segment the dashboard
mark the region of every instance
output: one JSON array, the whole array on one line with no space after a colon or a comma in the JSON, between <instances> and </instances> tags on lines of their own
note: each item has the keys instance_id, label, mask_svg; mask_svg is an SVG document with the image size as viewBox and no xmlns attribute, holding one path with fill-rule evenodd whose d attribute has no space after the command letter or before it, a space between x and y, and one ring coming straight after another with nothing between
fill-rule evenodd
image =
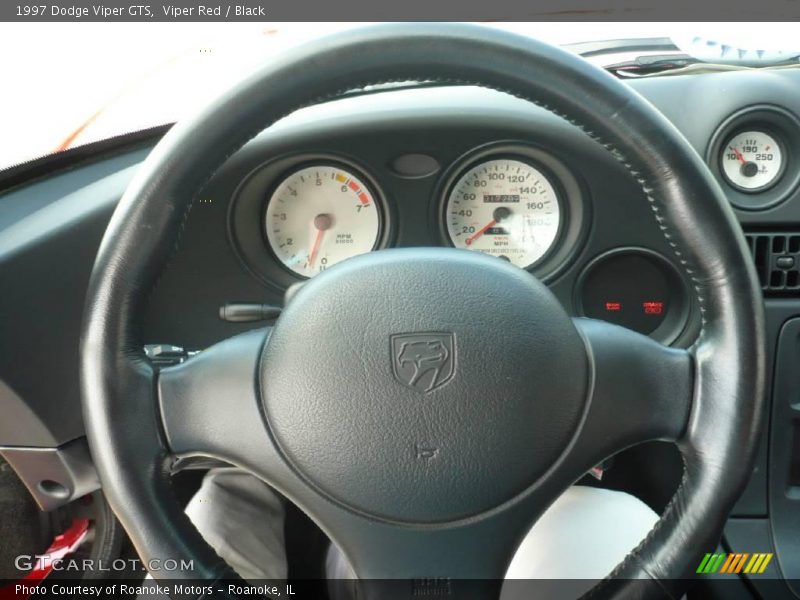
<instances>
[{"instance_id":1,"label":"dashboard","mask_svg":"<svg viewBox=\"0 0 800 600\"><path fill-rule=\"evenodd\" d=\"M384 188L393 187L395 179L431 179L434 183L431 202L436 208L432 214L433 227L442 235L432 236L431 243L481 252L509 262L544 278L566 262L553 260L563 246L572 254L589 207L586 195L572 171L582 171L581 165L569 166L558 157L558 149L537 146L535 136L525 136L525 141L498 140L467 149L447 166L439 161L445 153L429 140L417 148L400 146L387 152L382 176L371 173L361 157L348 157L345 152L299 152L265 164L244 182L234 197L234 237L238 240L248 238L256 210L262 210L260 222L270 255L266 260L255 248L240 245L245 260L257 271L264 270L265 280L275 279L258 263L273 260L298 279L305 279L358 254L392 246L392 217ZM744 209L764 208L779 201L796 188L800 174L793 149L800 143L800 123L792 114L777 107L759 106L746 108L726 120L712 138L706 158L735 206ZM637 273L640 261L653 262L650 280L659 270L654 255L642 252L638 260L625 259L625 266ZM598 268L591 276L595 296L607 272ZM657 315L660 301L652 301L644 314ZM609 311L622 311L623 302L608 300ZM657 275L666 284L666 273Z\"/></svg>"},{"instance_id":2,"label":"dashboard","mask_svg":"<svg viewBox=\"0 0 800 600\"><path fill-rule=\"evenodd\" d=\"M639 185L611 154L577 128L551 113L505 94L472 87L420 88L348 97L297 112L253 140L216 173L197 200L187 222L185 238L162 279L151 306L148 341L168 341L190 348L201 348L228 334L236 326L218 321L220 307L236 302L281 305L287 289L351 256L383 248L415 246L450 246L486 253L520 266L546 282L572 315L599 318L642 332L665 344L690 345L699 328L699 309ZM790 94L785 104L765 104L766 94L725 101L703 102L721 84L736 87L753 96L752 78L762 79L760 89L785 87L794 73L733 73L636 81L635 86L669 116L706 160L735 208L753 215L765 214L797 192L800 130Z\"/></svg>"},{"instance_id":3,"label":"dashboard","mask_svg":"<svg viewBox=\"0 0 800 600\"><path fill-rule=\"evenodd\" d=\"M202 348L231 325L218 322L219 307L235 302L281 304L287 289L351 256L381 248L417 246L449 246L486 253L526 269L546 282L573 315L602 318L638 330L666 343L690 344L698 325L698 313L640 186L604 148L562 119L513 97L475 87L413 89L347 98L297 112L251 142L214 176L197 200L186 225L184 240L156 290L148 320L149 340L176 343L189 348ZM186 329L181 324L200 318L208 325Z\"/></svg>"},{"instance_id":4,"label":"dashboard","mask_svg":"<svg viewBox=\"0 0 800 600\"><path fill-rule=\"evenodd\" d=\"M188 215L180 243L148 301L142 343L177 345L194 352L260 323L221 318L221 308L237 304L282 306L292 287L354 254L394 247L452 246L493 255L543 279L570 314L607 320L646 334L663 343L689 347L699 331L700 312L688 283L652 212L644 190L612 154L578 128L547 111L502 93L474 87L421 87L357 94L295 112L249 142L210 177ZM792 303L800 288L800 71L783 68L642 79L626 83L653 103L682 133L708 165L730 201L750 241L768 302L777 310L770 344L775 344L781 322L793 315ZM96 248L111 212L137 168L162 133L154 132L101 157L87 151L85 163L4 192L0 204L0 268L3 278L20 282L0 298L0 309L7 317L4 356L15 357L14 340L45 345L61 371L46 380L32 376L29 366L12 361L0 373L0 378L23 398L49 406L50 398L68 398L63 406L78 402L76 351L84 291ZM63 410L39 432L43 444L80 435L80 414ZM60 298L59 310L54 312L50 298ZM363 299L366 319L371 299Z\"/></svg>"},{"instance_id":5,"label":"dashboard","mask_svg":"<svg viewBox=\"0 0 800 600\"><path fill-rule=\"evenodd\" d=\"M639 185L612 155L574 126L543 109L501 93L473 87L422 87L349 97L299 111L249 143L212 178L188 219L187 235L203 239L183 245L170 269L172 273L204 271L211 281L226 280L243 269L250 280L250 292L221 296L208 285L201 299L183 277L166 275L157 291L159 311L150 315L160 339L175 339L192 348L215 341L199 333L216 327L171 332L186 308L201 302L207 319L215 319L220 307L235 302L269 302L279 306L287 289L354 255L385 248L412 246L448 246L485 253L526 269L547 283L573 315L604 319L644 333L665 344L690 345L699 328L699 309ZM798 194L800 179L800 124L796 96L786 88L797 72L719 73L701 77L660 77L631 83L669 116L704 158L734 207L757 220ZM727 103L715 96L713 107L707 102L718 85L742 89L750 98L731 93ZM222 256L229 258L224 273L208 273Z\"/></svg>"},{"instance_id":6,"label":"dashboard","mask_svg":"<svg viewBox=\"0 0 800 600\"><path fill-rule=\"evenodd\" d=\"M282 306L293 287L353 255L384 248L449 245L507 260L542 279L571 315L604 319L641 332L663 343L687 348L696 339L702 315L682 270L651 209L646 192L614 156L578 128L543 109L501 93L472 87L420 87L354 95L298 111L251 140L211 177L188 214L181 241L149 299L144 316L142 344L174 344L193 352L262 324L221 318L220 308L237 304ZM704 159L733 207L750 244L765 297L772 404L755 472L726 529L727 538L746 548L753 538L780 549L783 571L800 574L800 547L797 542L800 489L800 409L796 403L800 347L800 70L780 69L645 78L626 82L666 116ZM5 333L0 338L0 397L6 418L0 421L0 437L6 445L55 447L81 436L77 352L84 295L97 248L114 207L162 131L127 140L112 152L77 149L83 160L37 179L28 179L0 193L0 281L13 281L0 297ZM375 298L363 298L365 320ZM40 347L41 353L19 352L20 347Z\"/></svg>"},{"instance_id":7,"label":"dashboard","mask_svg":"<svg viewBox=\"0 0 800 600\"><path fill-rule=\"evenodd\" d=\"M156 290L148 320L148 341L175 343L188 348L202 348L243 325L219 322L219 307L235 302L281 304L287 289L351 256L383 248L415 246L451 246L489 254L528 270L547 283L572 315L604 319L652 336L663 343L690 345L699 328L699 309L639 185L607 150L566 121L524 101L493 91L470 87L404 89L351 97L298 111L253 140L216 173L197 200L188 220L183 242ZM665 77L635 82L636 88L666 113L703 156L736 209L758 219L797 194L800 166L797 96L785 93L796 72L772 73L724 73L698 77ZM742 89L746 96L713 94L719 84ZM786 94L787 103L765 103ZM772 86L779 95L763 92Z\"/></svg>"}]
</instances>

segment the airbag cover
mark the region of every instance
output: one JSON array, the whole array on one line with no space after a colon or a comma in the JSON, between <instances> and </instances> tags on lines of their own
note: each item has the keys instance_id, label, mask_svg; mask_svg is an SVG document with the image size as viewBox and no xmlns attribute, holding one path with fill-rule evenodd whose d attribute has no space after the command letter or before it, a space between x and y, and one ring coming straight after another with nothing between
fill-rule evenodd
<instances>
[{"instance_id":1,"label":"airbag cover","mask_svg":"<svg viewBox=\"0 0 800 600\"><path fill-rule=\"evenodd\" d=\"M378 251L345 261L308 281L287 306L273 332L261 363L261 390L269 427L286 458L310 483L340 503L383 520L422 523L451 521L487 511L527 489L556 461L574 435L586 401L588 364L585 346L573 324L551 292L529 273L495 258L464 250L427 248Z\"/></svg>"}]
</instances>

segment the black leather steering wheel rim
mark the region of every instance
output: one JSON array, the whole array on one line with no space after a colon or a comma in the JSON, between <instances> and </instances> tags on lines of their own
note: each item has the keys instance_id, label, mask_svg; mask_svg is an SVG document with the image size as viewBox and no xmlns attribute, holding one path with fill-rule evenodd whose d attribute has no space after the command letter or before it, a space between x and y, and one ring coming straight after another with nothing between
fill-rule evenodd
<instances>
[{"instance_id":1,"label":"black leather steering wheel rim","mask_svg":"<svg viewBox=\"0 0 800 600\"><path fill-rule=\"evenodd\" d=\"M714 548L727 514L749 478L762 419L765 379L764 324L759 286L739 226L716 181L686 140L655 108L618 80L571 54L527 38L469 25L383 25L338 35L303 46L274 61L196 115L175 126L147 158L116 209L101 246L89 285L82 339L81 366L85 426L95 462L108 500L142 556L194 560L194 572L169 575L215 580L234 576L200 537L172 496L168 477L174 461L175 437L165 431L158 382L143 354L140 325L149 294L178 242L190 205L209 178L240 147L271 124L299 108L332 98L348 90L382 82L414 80L481 85L521 97L561 115L607 148L638 181L659 226L695 292L702 316L701 334L686 356L693 366L689 410L672 434L685 460L682 484L653 531L592 594L612 597L678 595L696 566L698 554Z\"/></svg>"}]
</instances>

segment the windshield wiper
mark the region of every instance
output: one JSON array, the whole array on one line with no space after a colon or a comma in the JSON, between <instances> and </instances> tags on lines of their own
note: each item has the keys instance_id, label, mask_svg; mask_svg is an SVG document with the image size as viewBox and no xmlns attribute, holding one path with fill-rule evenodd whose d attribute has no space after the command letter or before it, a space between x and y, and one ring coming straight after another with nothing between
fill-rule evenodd
<instances>
[{"instance_id":1,"label":"windshield wiper","mask_svg":"<svg viewBox=\"0 0 800 600\"><path fill-rule=\"evenodd\" d=\"M632 59L610 64L604 66L605 69L619 76L644 76L657 73L679 69L683 69L691 65L706 64L698 59L684 53L677 53L673 54L666 54L638 56Z\"/></svg>"},{"instance_id":2,"label":"windshield wiper","mask_svg":"<svg viewBox=\"0 0 800 600\"><path fill-rule=\"evenodd\" d=\"M766 63L762 65L728 64L706 62L686 54L677 53L665 55L650 55L637 57L631 60L623 61L604 66L605 69L619 77L643 77L667 74L675 75L693 73L700 73L719 72L750 69L800 67L799 57L795 56L779 62Z\"/></svg>"},{"instance_id":3,"label":"windshield wiper","mask_svg":"<svg viewBox=\"0 0 800 600\"><path fill-rule=\"evenodd\" d=\"M604 65L605 69L620 77L643 77L667 74L677 75L687 73L716 72L754 68L784 68L795 67L800 64L800 56L791 56L780 61L762 62L759 52L754 53L759 59L747 59L745 50L739 50L741 61L718 63L697 58L684 52L668 37L655 37L635 39L620 39L567 44L563 47L585 58L618 55L632 58Z\"/></svg>"},{"instance_id":4,"label":"windshield wiper","mask_svg":"<svg viewBox=\"0 0 800 600\"><path fill-rule=\"evenodd\" d=\"M669 37L655 37L653 38L621 39L581 42L565 44L564 48L585 58L610 54L641 52L674 52L680 50Z\"/></svg>"}]
</instances>

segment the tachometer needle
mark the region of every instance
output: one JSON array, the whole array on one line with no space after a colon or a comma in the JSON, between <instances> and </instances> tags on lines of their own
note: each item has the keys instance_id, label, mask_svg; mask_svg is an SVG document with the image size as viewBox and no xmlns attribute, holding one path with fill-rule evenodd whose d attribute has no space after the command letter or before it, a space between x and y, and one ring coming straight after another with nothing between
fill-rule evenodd
<instances>
[{"instance_id":1,"label":"tachometer needle","mask_svg":"<svg viewBox=\"0 0 800 600\"><path fill-rule=\"evenodd\" d=\"M471 245L474 241L485 233L489 229L493 227L498 223L497 219L492 219L491 221L479 230L474 233L465 240L465 245Z\"/></svg>"},{"instance_id":2,"label":"tachometer needle","mask_svg":"<svg viewBox=\"0 0 800 600\"><path fill-rule=\"evenodd\" d=\"M315 218L313 223L316 233L308 261L308 267L313 268L315 262L318 254L322 239L326 230L330 228L332 224L332 219L330 215L326 214L318 214Z\"/></svg>"},{"instance_id":3,"label":"tachometer needle","mask_svg":"<svg viewBox=\"0 0 800 600\"><path fill-rule=\"evenodd\" d=\"M317 230L311 252L309 256L308 267L313 268L316 259L323 235L324 235L324 230Z\"/></svg>"}]
</instances>

